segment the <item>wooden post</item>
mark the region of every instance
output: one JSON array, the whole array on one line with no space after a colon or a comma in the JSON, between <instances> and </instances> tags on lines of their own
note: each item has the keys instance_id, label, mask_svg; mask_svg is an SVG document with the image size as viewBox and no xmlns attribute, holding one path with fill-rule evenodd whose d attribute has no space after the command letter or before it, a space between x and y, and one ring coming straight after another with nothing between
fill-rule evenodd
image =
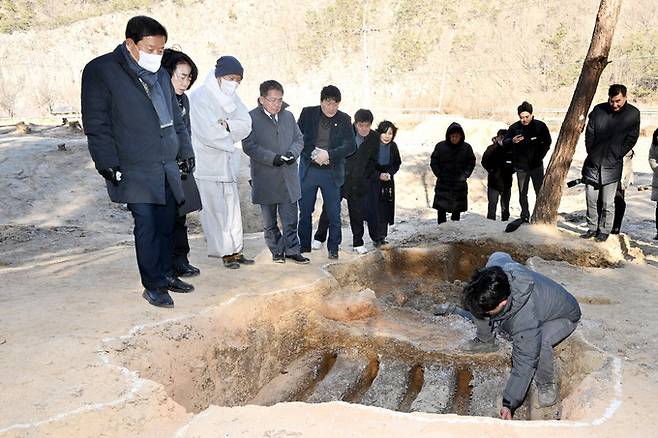
<instances>
[{"instance_id":1,"label":"wooden post","mask_svg":"<svg viewBox=\"0 0 658 438\"><path fill-rule=\"evenodd\" d=\"M591 43L586 57L568 110L563 121L555 147L547 168L545 177L536 201L532 219L532 223L553 224L557 223L557 213L566 177L573 158L578 140L585 126L587 115L597 88L600 77L608 62L608 57L616 25L623 0L601 0L592 37Z\"/></svg>"}]
</instances>

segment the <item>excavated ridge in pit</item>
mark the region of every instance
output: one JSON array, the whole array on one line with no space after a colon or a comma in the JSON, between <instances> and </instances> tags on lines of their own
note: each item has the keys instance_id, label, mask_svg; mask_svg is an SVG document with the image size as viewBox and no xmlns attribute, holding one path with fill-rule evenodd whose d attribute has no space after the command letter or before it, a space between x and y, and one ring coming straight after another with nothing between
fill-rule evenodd
<instances>
[{"instance_id":1,"label":"excavated ridge in pit","mask_svg":"<svg viewBox=\"0 0 658 438\"><path fill-rule=\"evenodd\" d=\"M432 305L447 301L459 301L464 281L475 268L483 266L490 251L485 245L440 245L431 249L399 248L370 254L350 263L331 265L328 269L334 277L302 290L266 296L241 297L231 304L193 318L146 329L110 348L118 361L141 376L162 383L170 396L189 411L197 413L211 405L230 406L253 404L268 406L281 402L298 401L317 403L340 400L405 412L445 413L497 417L501 395L510 369L510 349L508 343L497 353L464 356L457 347L475 333L472 324L457 316L435 317L431 314ZM572 336L557 348L556 363L562 399L590 397L611 397L613 377L610 359L577 336ZM597 412L563 412L561 405L545 409L538 409L532 388L525 402L517 412L516 419L571 419L596 418ZM611 383L591 386L591 381ZM593 259L586 257L588 267Z\"/></svg>"}]
</instances>

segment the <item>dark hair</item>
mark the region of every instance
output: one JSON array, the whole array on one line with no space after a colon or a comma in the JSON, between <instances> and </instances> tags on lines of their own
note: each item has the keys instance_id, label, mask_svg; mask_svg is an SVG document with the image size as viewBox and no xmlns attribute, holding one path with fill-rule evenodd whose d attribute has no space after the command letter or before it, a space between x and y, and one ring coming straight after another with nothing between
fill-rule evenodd
<instances>
[{"instance_id":1,"label":"dark hair","mask_svg":"<svg viewBox=\"0 0 658 438\"><path fill-rule=\"evenodd\" d=\"M175 49L168 48L164 50L161 65L172 77L177 65L182 64L190 65L191 71L190 75L191 81L188 88L190 88L198 78L198 68L188 55Z\"/></svg>"},{"instance_id":2,"label":"dark hair","mask_svg":"<svg viewBox=\"0 0 658 438\"><path fill-rule=\"evenodd\" d=\"M393 132L393 136L391 141L393 141L394 140L397 133L398 128L391 122L387 120L382 120L384 121L380 122L376 130L377 133L381 135L387 132L389 128L391 128Z\"/></svg>"},{"instance_id":3,"label":"dark hair","mask_svg":"<svg viewBox=\"0 0 658 438\"><path fill-rule=\"evenodd\" d=\"M527 112L531 114L533 113L533 107L529 102L525 101L524 100L517 108L517 114L521 114L523 112Z\"/></svg>"},{"instance_id":4,"label":"dark hair","mask_svg":"<svg viewBox=\"0 0 658 438\"><path fill-rule=\"evenodd\" d=\"M374 117L371 111L367 109L361 109L357 110L354 116L354 123L366 122L372 124L374 119Z\"/></svg>"},{"instance_id":5,"label":"dark hair","mask_svg":"<svg viewBox=\"0 0 658 438\"><path fill-rule=\"evenodd\" d=\"M509 297L510 293L510 285L507 276L502 268L498 266L494 266L478 270L474 273L469 282L464 289L463 304L464 308L468 310L477 318L481 319L487 316L488 312L494 309L503 301Z\"/></svg>"},{"instance_id":6,"label":"dark hair","mask_svg":"<svg viewBox=\"0 0 658 438\"><path fill-rule=\"evenodd\" d=\"M259 87L260 96L265 97L270 90L277 90L281 92L283 95L284 91L283 87L278 81L274 80L268 80L263 82L262 82Z\"/></svg>"},{"instance_id":7,"label":"dark hair","mask_svg":"<svg viewBox=\"0 0 658 438\"><path fill-rule=\"evenodd\" d=\"M327 99L331 99L337 101L335 102L340 102L341 100L341 93L339 89L335 86L333 85L329 85L324 87L321 91L320 100L323 101Z\"/></svg>"},{"instance_id":8,"label":"dark hair","mask_svg":"<svg viewBox=\"0 0 658 438\"><path fill-rule=\"evenodd\" d=\"M128 21L125 32L126 39L130 38L136 43L143 39L144 37L153 36L164 36L166 41L168 37L166 29L159 22L152 18L145 16L135 16Z\"/></svg>"},{"instance_id":9,"label":"dark hair","mask_svg":"<svg viewBox=\"0 0 658 438\"><path fill-rule=\"evenodd\" d=\"M658 129L656 129L653 134L652 137L652 144L654 145L658 145Z\"/></svg>"},{"instance_id":10,"label":"dark hair","mask_svg":"<svg viewBox=\"0 0 658 438\"><path fill-rule=\"evenodd\" d=\"M497 136L505 136L507 133L508 132L507 129L499 129L497 132Z\"/></svg>"},{"instance_id":11,"label":"dark hair","mask_svg":"<svg viewBox=\"0 0 658 438\"><path fill-rule=\"evenodd\" d=\"M627 87L621 84L614 84L609 87L608 94L609 97L613 97L619 95L617 94L622 94L622 96L626 97L627 93Z\"/></svg>"}]
</instances>

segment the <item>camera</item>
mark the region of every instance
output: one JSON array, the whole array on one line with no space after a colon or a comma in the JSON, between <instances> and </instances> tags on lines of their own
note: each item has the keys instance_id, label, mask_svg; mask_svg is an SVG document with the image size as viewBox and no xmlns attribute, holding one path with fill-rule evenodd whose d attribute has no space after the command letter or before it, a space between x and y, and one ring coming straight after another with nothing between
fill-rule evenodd
<instances>
[{"instance_id":1,"label":"camera","mask_svg":"<svg viewBox=\"0 0 658 438\"><path fill-rule=\"evenodd\" d=\"M572 180L566 183L567 187L571 188L577 185L582 183L583 182L581 178L577 178L577 179Z\"/></svg>"}]
</instances>

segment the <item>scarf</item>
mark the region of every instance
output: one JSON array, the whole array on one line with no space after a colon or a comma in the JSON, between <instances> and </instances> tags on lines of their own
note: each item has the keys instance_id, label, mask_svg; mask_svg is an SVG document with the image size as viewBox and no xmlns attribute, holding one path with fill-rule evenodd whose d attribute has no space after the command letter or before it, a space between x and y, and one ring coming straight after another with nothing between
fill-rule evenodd
<instances>
[{"instance_id":1,"label":"scarf","mask_svg":"<svg viewBox=\"0 0 658 438\"><path fill-rule=\"evenodd\" d=\"M161 129L173 126L172 108L165 98L162 88L158 79L158 74L150 72L138 65L127 50L124 42L121 46L122 51L127 61L128 66L148 88L147 93L159 118Z\"/></svg>"}]
</instances>

